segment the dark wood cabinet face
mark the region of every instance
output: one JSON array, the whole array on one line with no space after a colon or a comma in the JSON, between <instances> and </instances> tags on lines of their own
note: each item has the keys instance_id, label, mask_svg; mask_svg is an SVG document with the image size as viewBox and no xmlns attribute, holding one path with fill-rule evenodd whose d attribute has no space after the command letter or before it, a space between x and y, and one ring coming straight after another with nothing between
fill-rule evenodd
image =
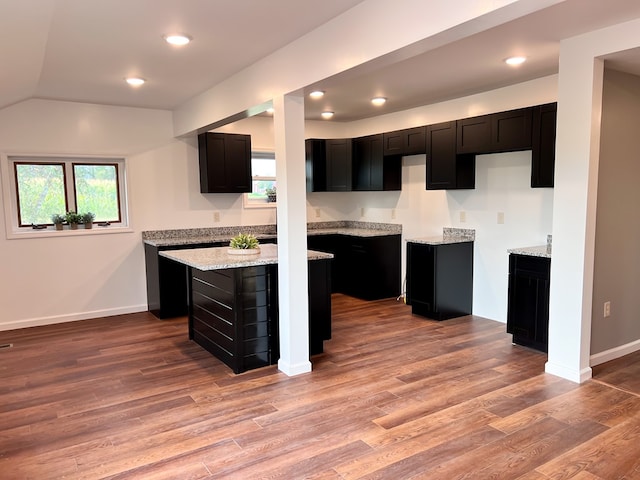
<instances>
[{"instance_id":1,"label":"dark wood cabinet face","mask_svg":"<svg viewBox=\"0 0 640 480\"><path fill-rule=\"evenodd\" d=\"M514 343L527 346L546 352L548 343L549 292L550 288L550 258L511 254L509 258L509 285L507 323L507 332L512 334Z\"/></svg>"},{"instance_id":2,"label":"dark wood cabinet face","mask_svg":"<svg viewBox=\"0 0 640 480\"><path fill-rule=\"evenodd\" d=\"M532 167L531 188L548 187L554 187L554 182L556 131L557 102L534 107L533 118L532 151Z\"/></svg>"},{"instance_id":3,"label":"dark wood cabinet face","mask_svg":"<svg viewBox=\"0 0 640 480\"><path fill-rule=\"evenodd\" d=\"M249 135L214 133L208 132L198 135L200 178L200 185L201 193L240 193L251 192L251 140Z\"/></svg>"},{"instance_id":4,"label":"dark wood cabinet face","mask_svg":"<svg viewBox=\"0 0 640 480\"><path fill-rule=\"evenodd\" d=\"M350 191L352 188L352 139L349 138L345 139L327 139L325 142L326 153L327 191Z\"/></svg>"},{"instance_id":5,"label":"dark wood cabinet face","mask_svg":"<svg viewBox=\"0 0 640 480\"><path fill-rule=\"evenodd\" d=\"M532 108L527 108L469 118L457 121L457 153L462 154L474 153L476 154L505 152L530 149L532 138Z\"/></svg>"},{"instance_id":6,"label":"dark wood cabinet face","mask_svg":"<svg viewBox=\"0 0 640 480\"><path fill-rule=\"evenodd\" d=\"M456 125L454 121L427 126L427 136L426 181L427 189L453 189L457 187L456 150Z\"/></svg>"},{"instance_id":7,"label":"dark wood cabinet face","mask_svg":"<svg viewBox=\"0 0 640 480\"><path fill-rule=\"evenodd\" d=\"M326 152L325 143L325 139L305 139L305 157L306 179L306 188L307 192L322 192L327 191Z\"/></svg>"},{"instance_id":8,"label":"dark wood cabinet face","mask_svg":"<svg viewBox=\"0 0 640 480\"><path fill-rule=\"evenodd\" d=\"M364 191L378 191L383 190L383 143L382 134L357 138L353 140L353 190Z\"/></svg>"},{"instance_id":9,"label":"dark wood cabinet face","mask_svg":"<svg viewBox=\"0 0 640 480\"><path fill-rule=\"evenodd\" d=\"M396 297L400 294L401 256L401 234L376 237L361 237L345 235L309 235L307 242L309 249L326 252L335 254L332 263L332 291L368 300Z\"/></svg>"},{"instance_id":10,"label":"dark wood cabinet face","mask_svg":"<svg viewBox=\"0 0 640 480\"><path fill-rule=\"evenodd\" d=\"M412 155L425 153L426 149L425 136L426 126L422 126L390 132L383 133L383 153L385 156L392 155Z\"/></svg>"},{"instance_id":11,"label":"dark wood cabinet face","mask_svg":"<svg viewBox=\"0 0 640 480\"><path fill-rule=\"evenodd\" d=\"M412 306L412 313L436 320L442 320L472 314L473 289L473 242L468 242L452 244L430 245L408 242L407 247L407 303Z\"/></svg>"}]
</instances>

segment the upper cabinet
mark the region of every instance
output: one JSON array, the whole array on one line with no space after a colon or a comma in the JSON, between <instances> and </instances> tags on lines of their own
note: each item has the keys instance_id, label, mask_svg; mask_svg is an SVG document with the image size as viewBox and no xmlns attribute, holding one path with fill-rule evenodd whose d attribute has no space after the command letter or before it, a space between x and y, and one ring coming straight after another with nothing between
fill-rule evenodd
<instances>
[{"instance_id":1,"label":"upper cabinet","mask_svg":"<svg viewBox=\"0 0 640 480\"><path fill-rule=\"evenodd\" d=\"M307 192L322 192L327 190L326 183L327 174L326 173L326 158L325 139L318 139L312 138L305 140L305 156L306 178L306 188Z\"/></svg>"},{"instance_id":2,"label":"upper cabinet","mask_svg":"<svg viewBox=\"0 0 640 480\"><path fill-rule=\"evenodd\" d=\"M532 107L505 112L457 120L457 153L472 154L495 153L531 149L532 141Z\"/></svg>"},{"instance_id":3,"label":"upper cabinet","mask_svg":"<svg viewBox=\"0 0 640 480\"><path fill-rule=\"evenodd\" d=\"M208 132L198 135L200 178L200 193L238 193L251 192L252 188L251 179L251 135L216 133Z\"/></svg>"},{"instance_id":4,"label":"upper cabinet","mask_svg":"<svg viewBox=\"0 0 640 480\"><path fill-rule=\"evenodd\" d=\"M475 184L475 155L467 154L458 155L456 151L456 122L452 121L426 126L426 186L427 190L473 188Z\"/></svg>"},{"instance_id":5,"label":"upper cabinet","mask_svg":"<svg viewBox=\"0 0 640 480\"><path fill-rule=\"evenodd\" d=\"M390 132L383 133L383 156L398 155L407 155L424 154L426 150L425 138L426 126L417 127Z\"/></svg>"},{"instance_id":6,"label":"upper cabinet","mask_svg":"<svg viewBox=\"0 0 640 480\"><path fill-rule=\"evenodd\" d=\"M350 191L352 180L352 138L345 138L343 139L328 139L325 141L326 157L326 191Z\"/></svg>"},{"instance_id":7,"label":"upper cabinet","mask_svg":"<svg viewBox=\"0 0 640 480\"><path fill-rule=\"evenodd\" d=\"M535 188L542 187L554 187L554 181L555 154L556 136L556 123L557 103L551 103L534 107L533 112L532 158L531 183L531 187Z\"/></svg>"},{"instance_id":8,"label":"upper cabinet","mask_svg":"<svg viewBox=\"0 0 640 480\"><path fill-rule=\"evenodd\" d=\"M400 156L384 156L383 151L383 134L379 134L356 138L353 141L353 179L352 186L354 191L374 191L401 190L401 165L402 161Z\"/></svg>"}]
</instances>

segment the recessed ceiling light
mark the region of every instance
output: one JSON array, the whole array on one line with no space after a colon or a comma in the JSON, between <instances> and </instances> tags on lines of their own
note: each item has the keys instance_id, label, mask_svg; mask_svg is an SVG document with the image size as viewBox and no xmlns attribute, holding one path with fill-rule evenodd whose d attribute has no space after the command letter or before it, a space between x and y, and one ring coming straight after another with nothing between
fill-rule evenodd
<instances>
[{"instance_id":1,"label":"recessed ceiling light","mask_svg":"<svg viewBox=\"0 0 640 480\"><path fill-rule=\"evenodd\" d=\"M526 61L526 57L522 56L513 56L515 57L510 57L505 59L504 62L509 65L513 66L517 66L520 65Z\"/></svg>"},{"instance_id":2,"label":"recessed ceiling light","mask_svg":"<svg viewBox=\"0 0 640 480\"><path fill-rule=\"evenodd\" d=\"M334 116L334 112L330 111L323 111L321 114L322 118L327 119L329 119L333 117Z\"/></svg>"},{"instance_id":3,"label":"recessed ceiling light","mask_svg":"<svg viewBox=\"0 0 640 480\"><path fill-rule=\"evenodd\" d=\"M266 113L271 114L275 113L274 112L274 108L272 106L270 109L269 107L266 111Z\"/></svg>"},{"instance_id":4,"label":"recessed ceiling light","mask_svg":"<svg viewBox=\"0 0 640 480\"><path fill-rule=\"evenodd\" d=\"M177 46L181 46L186 45L192 41L192 37L184 34L170 34L163 36L166 42L172 45Z\"/></svg>"},{"instance_id":5,"label":"recessed ceiling light","mask_svg":"<svg viewBox=\"0 0 640 480\"><path fill-rule=\"evenodd\" d=\"M376 106L380 106L387 102L387 98L383 97L375 97L371 99L371 103Z\"/></svg>"},{"instance_id":6,"label":"recessed ceiling light","mask_svg":"<svg viewBox=\"0 0 640 480\"><path fill-rule=\"evenodd\" d=\"M145 79L138 77L129 77L124 80L130 85L136 87L143 85L146 81Z\"/></svg>"},{"instance_id":7,"label":"recessed ceiling light","mask_svg":"<svg viewBox=\"0 0 640 480\"><path fill-rule=\"evenodd\" d=\"M325 92L320 90L315 90L317 91L313 91L308 95L312 98L320 98L324 96Z\"/></svg>"}]
</instances>

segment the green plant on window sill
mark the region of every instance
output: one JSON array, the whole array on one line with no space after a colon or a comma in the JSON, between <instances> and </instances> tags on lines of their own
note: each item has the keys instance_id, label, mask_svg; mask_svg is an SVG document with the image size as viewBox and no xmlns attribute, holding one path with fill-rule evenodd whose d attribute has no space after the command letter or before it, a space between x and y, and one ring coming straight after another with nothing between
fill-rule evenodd
<instances>
[{"instance_id":1,"label":"green plant on window sill","mask_svg":"<svg viewBox=\"0 0 640 480\"><path fill-rule=\"evenodd\" d=\"M267 188L265 191L266 196L267 195L268 202L276 202L277 197L277 193L276 188L275 186L271 188Z\"/></svg>"},{"instance_id":2,"label":"green plant on window sill","mask_svg":"<svg viewBox=\"0 0 640 480\"><path fill-rule=\"evenodd\" d=\"M81 215L73 211L70 211L66 213L65 218L66 222L69 224L71 229L77 229L78 224L81 223Z\"/></svg>"},{"instance_id":3,"label":"green plant on window sill","mask_svg":"<svg viewBox=\"0 0 640 480\"><path fill-rule=\"evenodd\" d=\"M89 229L92 228L93 222L95 218L95 214L91 212L87 212L85 213L80 215L81 219L81 221L84 225L85 229Z\"/></svg>"},{"instance_id":4,"label":"green plant on window sill","mask_svg":"<svg viewBox=\"0 0 640 480\"><path fill-rule=\"evenodd\" d=\"M235 249L243 249L245 250L250 249L254 250L259 248L259 241L254 235L250 234L239 233L239 234L233 237L230 242L230 248Z\"/></svg>"},{"instance_id":5,"label":"green plant on window sill","mask_svg":"<svg viewBox=\"0 0 640 480\"><path fill-rule=\"evenodd\" d=\"M51 220L57 230L61 230L63 229L63 225L65 221L65 216L58 214L54 214L51 216Z\"/></svg>"}]
</instances>

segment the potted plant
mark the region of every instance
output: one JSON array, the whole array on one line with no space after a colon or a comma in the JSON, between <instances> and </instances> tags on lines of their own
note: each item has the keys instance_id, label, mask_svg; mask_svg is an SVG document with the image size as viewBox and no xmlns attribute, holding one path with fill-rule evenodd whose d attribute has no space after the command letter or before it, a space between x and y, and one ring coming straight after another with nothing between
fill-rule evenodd
<instances>
[{"instance_id":1,"label":"potted plant","mask_svg":"<svg viewBox=\"0 0 640 480\"><path fill-rule=\"evenodd\" d=\"M91 229L95 218L95 214L91 212L87 212L81 215L81 221L84 225L85 230L86 229Z\"/></svg>"},{"instance_id":2,"label":"potted plant","mask_svg":"<svg viewBox=\"0 0 640 480\"><path fill-rule=\"evenodd\" d=\"M252 254L256 254L260 253L259 242L257 238L252 234L239 233L231 239L228 251L229 254L239 254L243 255Z\"/></svg>"},{"instance_id":3,"label":"potted plant","mask_svg":"<svg viewBox=\"0 0 640 480\"><path fill-rule=\"evenodd\" d=\"M81 215L73 211L70 211L66 213L65 218L66 221L69 225L71 229L78 229L78 223L82 222L81 221Z\"/></svg>"},{"instance_id":4,"label":"potted plant","mask_svg":"<svg viewBox=\"0 0 640 480\"><path fill-rule=\"evenodd\" d=\"M268 188L265 190L265 194L266 192L268 202L276 202L277 198L276 186L272 186L274 187Z\"/></svg>"},{"instance_id":5,"label":"potted plant","mask_svg":"<svg viewBox=\"0 0 640 480\"><path fill-rule=\"evenodd\" d=\"M65 221L65 216L58 214L53 214L51 217L52 222L57 230L62 230L63 228L63 224Z\"/></svg>"}]
</instances>

